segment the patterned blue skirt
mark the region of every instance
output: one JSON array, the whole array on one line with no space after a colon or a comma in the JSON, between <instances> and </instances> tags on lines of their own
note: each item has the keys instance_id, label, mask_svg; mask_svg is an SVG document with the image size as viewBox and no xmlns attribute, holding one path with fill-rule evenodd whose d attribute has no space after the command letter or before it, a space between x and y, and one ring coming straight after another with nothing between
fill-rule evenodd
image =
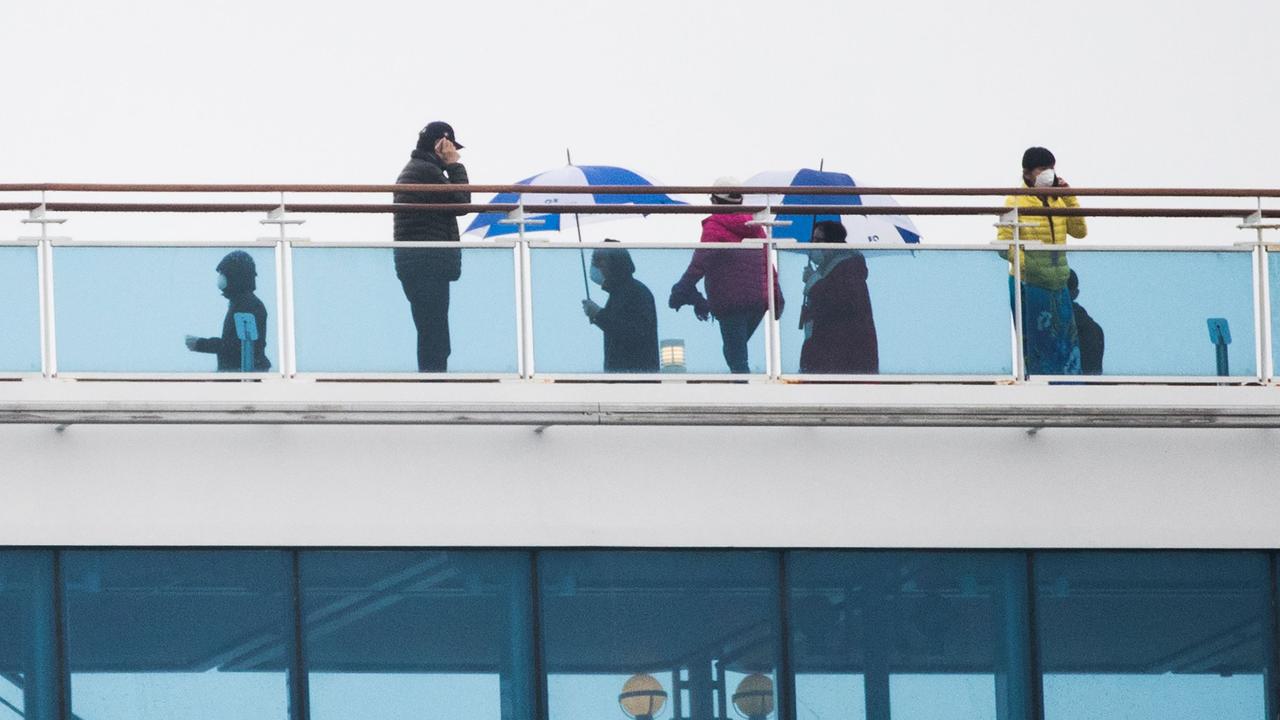
<instances>
[{"instance_id":1,"label":"patterned blue skirt","mask_svg":"<svg viewBox=\"0 0 1280 720\"><path fill-rule=\"evenodd\" d=\"M1068 289L1050 290L1023 283L1022 288L1024 329L1023 336L1023 348L1027 375L1081 375L1081 358L1072 302ZM1016 284L1012 275L1009 279L1011 307Z\"/></svg>"}]
</instances>

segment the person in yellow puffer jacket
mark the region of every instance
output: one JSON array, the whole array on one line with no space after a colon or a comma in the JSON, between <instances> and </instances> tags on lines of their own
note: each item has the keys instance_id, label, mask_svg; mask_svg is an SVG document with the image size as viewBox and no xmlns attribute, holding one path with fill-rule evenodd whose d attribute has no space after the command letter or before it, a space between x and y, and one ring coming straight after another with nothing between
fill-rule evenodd
<instances>
[{"instance_id":1,"label":"person in yellow puffer jacket","mask_svg":"<svg viewBox=\"0 0 1280 720\"><path fill-rule=\"evenodd\" d=\"M1027 374L1069 375L1081 373L1079 344L1068 286L1071 272L1066 253L1046 250L1021 253L1024 351ZM1021 228L1019 236L1022 241L1049 244L1065 244L1067 237L1085 238L1087 229L1084 217L1054 217L1019 215L1019 223L1031 226ZM1044 147L1031 147L1024 152L1022 160L1023 182L1026 187L1070 187L1056 172L1056 157ZM1056 196L1016 195L1005 198L1005 206L1012 208L1073 208L1080 206L1075 196ZM1014 268L1010 251L1002 251L1001 256L1010 261L1010 293L1014 291ZM1013 239L1012 228L1000 227L997 238L1008 243Z\"/></svg>"}]
</instances>

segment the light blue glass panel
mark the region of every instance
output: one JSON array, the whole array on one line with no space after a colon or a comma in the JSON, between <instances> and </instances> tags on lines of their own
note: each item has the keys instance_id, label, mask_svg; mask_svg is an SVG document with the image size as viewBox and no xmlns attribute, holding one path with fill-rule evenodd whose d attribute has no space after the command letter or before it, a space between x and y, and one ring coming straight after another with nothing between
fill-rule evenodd
<instances>
[{"instance_id":1,"label":"light blue glass panel","mask_svg":"<svg viewBox=\"0 0 1280 720\"><path fill-rule=\"evenodd\" d=\"M41 372L39 294L39 280L36 247L10 247L0 247L0 307L5 309L0 315L0 372Z\"/></svg>"},{"instance_id":2,"label":"light blue glass panel","mask_svg":"<svg viewBox=\"0 0 1280 720\"><path fill-rule=\"evenodd\" d=\"M292 657L292 624L288 610L288 554L271 551L66 551L62 563L71 710L77 717L101 720L208 720L215 718L254 718L258 720L288 720L287 659Z\"/></svg>"},{"instance_id":3,"label":"light blue glass panel","mask_svg":"<svg viewBox=\"0 0 1280 720\"><path fill-rule=\"evenodd\" d=\"M796 699L799 717L917 720L1029 720L1032 705L1029 681L1029 646L1024 555L1016 553L967 553L814 551L788 554L789 608L792 668L796 675Z\"/></svg>"},{"instance_id":4,"label":"light blue glass panel","mask_svg":"<svg viewBox=\"0 0 1280 720\"><path fill-rule=\"evenodd\" d=\"M0 718L7 720L55 720L58 716L58 692L53 592L54 588L52 553L39 551L5 550L0 553L0 677Z\"/></svg>"},{"instance_id":5,"label":"light blue glass panel","mask_svg":"<svg viewBox=\"0 0 1280 720\"><path fill-rule=\"evenodd\" d=\"M809 332L808 372L865 372L866 357L877 357L880 374L992 375L1012 373L1011 328L1007 283L1008 266L995 252L939 250L889 251L863 250L861 261L847 250L809 248L779 251L780 279L789 302L780 323L783 373L801 373L801 359L807 336L800 317L809 298L818 298L805 317L821 313ZM863 290L850 280L858 275L851 268L864 262L867 272L865 287L870 299L878 354L859 341L857 349L850 349L844 337L866 338L863 305L848 302ZM814 356L836 360L835 364L819 362L817 371L809 358ZM812 267L823 267L821 274L806 274L812 252Z\"/></svg>"},{"instance_id":6,"label":"light blue glass panel","mask_svg":"<svg viewBox=\"0 0 1280 720\"><path fill-rule=\"evenodd\" d=\"M391 718L443 717L482 720L528 720L533 717L533 653L529 555L515 552L394 551L355 551L347 552L304 552L301 559L305 645L312 720L345 720L358 717Z\"/></svg>"},{"instance_id":7,"label":"light blue glass panel","mask_svg":"<svg viewBox=\"0 0 1280 720\"><path fill-rule=\"evenodd\" d=\"M775 687L778 650L777 616L779 603L777 555L763 552L568 551L539 553L540 606L550 720L593 718L625 720L618 702L628 679L641 672L652 677L667 695L653 718L701 720L752 715L758 720L777 717ZM734 695L744 713L735 712ZM761 694L755 697L748 693L754 686Z\"/></svg>"},{"instance_id":8,"label":"light blue glass panel","mask_svg":"<svg viewBox=\"0 0 1280 720\"><path fill-rule=\"evenodd\" d=\"M417 335L409 304L396 273L391 248L330 248L311 246L293 249L295 332L299 372L399 373L417 372ZM451 353L447 361L449 372L512 373L518 372L513 248L463 248L461 278L450 284L449 313Z\"/></svg>"},{"instance_id":9,"label":"light blue glass panel","mask_svg":"<svg viewBox=\"0 0 1280 720\"><path fill-rule=\"evenodd\" d=\"M593 249L535 248L531 250L535 366L538 373L599 373L604 371L603 333L584 316L582 304L588 293L593 301L604 307L610 297L596 284L584 281L583 265L591 262ZM729 373L722 335L723 323L716 319L700 322L689 305L676 312L667 305L672 286L681 278L693 256L693 250L675 249L637 248L633 245L627 248L635 267L634 277L652 294L655 306L658 341L677 340L684 343L685 372L700 374ZM747 343L749 371L762 374L765 369L765 329L761 321ZM761 248L729 247L721 252L762 254ZM706 295L704 283L698 283L699 291Z\"/></svg>"},{"instance_id":10,"label":"light blue glass panel","mask_svg":"<svg viewBox=\"0 0 1280 720\"><path fill-rule=\"evenodd\" d=\"M1066 251L1069 268L1077 273L1079 294L1075 301L1103 331L1102 375L1218 376L1217 353L1206 322L1213 317L1227 320L1232 341L1228 347L1228 376L1253 376L1257 373L1252 257L1249 252ZM1027 317L1027 328L1033 327L1033 318Z\"/></svg>"},{"instance_id":11,"label":"light blue glass panel","mask_svg":"<svg viewBox=\"0 0 1280 720\"><path fill-rule=\"evenodd\" d=\"M1264 677L1273 636L1267 555L1260 553L1037 553L1036 558L1036 608L1045 720L1082 720L1101 717L1122 717L1131 720L1262 720L1266 715Z\"/></svg>"},{"instance_id":12,"label":"light blue glass panel","mask_svg":"<svg viewBox=\"0 0 1280 720\"><path fill-rule=\"evenodd\" d=\"M54 248L54 281L58 367L62 372L215 372L219 362L214 354L190 351L183 340L188 335L205 338L221 337L230 303L218 287L217 265L234 249L250 254L257 270L255 294L266 308L265 351L274 372L278 367L275 257L273 248L151 247L109 247L63 246Z\"/></svg>"}]
</instances>

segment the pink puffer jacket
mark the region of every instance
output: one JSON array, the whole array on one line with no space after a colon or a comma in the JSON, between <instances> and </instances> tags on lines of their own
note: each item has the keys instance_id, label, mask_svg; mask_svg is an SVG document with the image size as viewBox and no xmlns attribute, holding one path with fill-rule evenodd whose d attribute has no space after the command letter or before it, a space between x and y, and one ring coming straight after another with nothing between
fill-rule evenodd
<instances>
[{"instance_id":1,"label":"pink puffer jacket","mask_svg":"<svg viewBox=\"0 0 1280 720\"><path fill-rule=\"evenodd\" d=\"M685 304L693 304L700 295L696 289L697 282L703 278L711 312L716 315L747 310L764 312L768 307L767 282L768 252L763 247L759 251L700 249L696 250L686 271L672 289L670 306L675 307ZM753 216L745 214L713 215L704 219L701 243L739 243L745 239L762 239L766 236L762 226L746 224ZM775 312L781 316L783 299L775 272L774 282Z\"/></svg>"}]
</instances>

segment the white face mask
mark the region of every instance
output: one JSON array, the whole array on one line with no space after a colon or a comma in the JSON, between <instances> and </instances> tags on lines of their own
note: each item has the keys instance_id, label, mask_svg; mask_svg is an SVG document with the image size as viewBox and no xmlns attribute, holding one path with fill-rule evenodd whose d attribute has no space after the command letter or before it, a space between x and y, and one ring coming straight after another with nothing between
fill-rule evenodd
<instances>
[{"instance_id":1,"label":"white face mask","mask_svg":"<svg viewBox=\"0 0 1280 720\"><path fill-rule=\"evenodd\" d=\"M222 273L218 273L217 286L218 290L225 290L228 284L228 280L226 276Z\"/></svg>"},{"instance_id":2,"label":"white face mask","mask_svg":"<svg viewBox=\"0 0 1280 720\"><path fill-rule=\"evenodd\" d=\"M1056 172L1052 169L1047 169L1036 175L1034 182L1035 187L1053 187L1056 179Z\"/></svg>"},{"instance_id":3,"label":"white face mask","mask_svg":"<svg viewBox=\"0 0 1280 720\"><path fill-rule=\"evenodd\" d=\"M589 274L591 281L598 285L602 285L605 279L602 272L598 266L592 265L590 267Z\"/></svg>"}]
</instances>

